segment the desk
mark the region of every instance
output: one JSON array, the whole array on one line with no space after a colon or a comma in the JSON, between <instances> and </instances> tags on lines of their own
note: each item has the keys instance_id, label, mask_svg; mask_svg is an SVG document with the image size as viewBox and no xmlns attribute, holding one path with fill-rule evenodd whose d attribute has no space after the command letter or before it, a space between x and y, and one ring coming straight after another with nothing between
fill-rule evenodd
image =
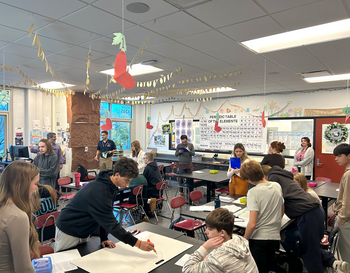
<instances>
[{"instance_id":1,"label":"desk","mask_svg":"<svg viewBox=\"0 0 350 273\"><path fill-rule=\"evenodd\" d=\"M317 183L317 186L315 187L309 187L314 190L319 187L325 184L326 183L328 182L324 181L317 181L309 180L306 182L310 183L308 182Z\"/></svg>"},{"instance_id":2,"label":"desk","mask_svg":"<svg viewBox=\"0 0 350 273\"><path fill-rule=\"evenodd\" d=\"M164 272L176 272L181 273L182 267L175 265L175 262L179 260L184 254L191 254L205 242L192 238L186 236L182 233L178 231L172 230L162 227L148 223L140 223L133 226L126 228L126 230L132 231L136 229L140 229L142 231L148 231L162 235L174 239L194 245L192 247L178 255L161 266L151 271L157 273ZM79 252L81 256L84 256L98 250L102 248L100 244L100 238L95 237L90 239L87 243L80 244L76 248ZM85 273L88 272L80 268L68 272L72 273ZM119 242L116 238L110 235L107 237L114 242ZM108 269L105 270L108 272Z\"/></svg>"},{"instance_id":3,"label":"desk","mask_svg":"<svg viewBox=\"0 0 350 273\"><path fill-rule=\"evenodd\" d=\"M160 165L164 165L164 168L172 166L171 165L171 163L163 162L156 162L158 166Z\"/></svg>"},{"instance_id":4,"label":"desk","mask_svg":"<svg viewBox=\"0 0 350 273\"><path fill-rule=\"evenodd\" d=\"M322 207L324 208L325 214L325 220L327 223L328 199L337 199L338 195L339 183L325 182L325 183L315 189L314 190L322 200Z\"/></svg>"},{"instance_id":5,"label":"desk","mask_svg":"<svg viewBox=\"0 0 350 273\"><path fill-rule=\"evenodd\" d=\"M190 192L193 191L194 187L202 186L203 185L207 186L207 202L210 202L211 200L212 183L218 183L228 181L229 179L227 176L227 172L225 171L218 170L218 173L212 174L210 173L210 169L203 169L199 171L193 171L192 173L188 173L178 174L175 176L185 178L187 179L187 183L190 187L189 188ZM194 184L193 180L196 179L202 180L201 182L197 182Z\"/></svg>"},{"instance_id":6,"label":"desk","mask_svg":"<svg viewBox=\"0 0 350 273\"><path fill-rule=\"evenodd\" d=\"M84 182L80 182L80 186L75 186L75 183L74 182L67 185L64 185L60 187L63 189L70 189L78 191L83 188L83 184L85 184L90 182L92 181L86 181Z\"/></svg>"}]
</instances>

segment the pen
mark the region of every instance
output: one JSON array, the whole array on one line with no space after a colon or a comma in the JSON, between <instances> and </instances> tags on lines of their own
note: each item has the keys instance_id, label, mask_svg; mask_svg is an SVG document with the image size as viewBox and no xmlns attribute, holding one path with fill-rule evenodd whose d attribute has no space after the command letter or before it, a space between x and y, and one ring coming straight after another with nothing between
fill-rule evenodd
<instances>
[{"instance_id":1,"label":"pen","mask_svg":"<svg viewBox=\"0 0 350 273\"><path fill-rule=\"evenodd\" d=\"M134 235L136 235L140 233L141 231L142 230L138 230Z\"/></svg>"},{"instance_id":2,"label":"pen","mask_svg":"<svg viewBox=\"0 0 350 273\"><path fill-rule=\"evenodd\" d=\"M147 239L147 242L151 242L150 239ZM154 252L157 254L156 250L154 248Z\"/></svg>"},{"instance_id":3,"label":"pen","mask_svg":"<svg viewBox=\"0 0 350 273\"><path fill-rule=\"evenodd\" d=\"M130 233L133 234L137 232L137 229L136 229L132 232Z\"/></svg>"}]
</instances>

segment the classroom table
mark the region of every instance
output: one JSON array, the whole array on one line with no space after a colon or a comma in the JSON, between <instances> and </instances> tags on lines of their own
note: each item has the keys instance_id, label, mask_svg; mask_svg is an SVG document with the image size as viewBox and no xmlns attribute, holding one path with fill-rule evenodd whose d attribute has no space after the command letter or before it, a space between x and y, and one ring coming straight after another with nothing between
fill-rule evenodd
<instances>
[{"instance_id":1,"label":"classroom table","mask_svg":"<svg viewBox=\"0 0 350 273\"><path fill-rule=\"evenodd\" d=\"M165 166L164 167L164 168L172 166L171 165L171 163L163 162L156 162L158 166L161 165Z\"/></svg>"},{"instance_id":2,"label":"classroom table","mask_svg":"<svg viewBox=\"0 0 350 273\"><path fill-rule=\"evenodd\" d=\"M82 181L81 183L80 181L80 186L77 186L76 187L75 182L65 185L61 186L62 189L69 189L78 191L84 187L82 186L92 181Z\"/></svg>"},{"instance_id":3,"label":"classroom table","mask_svg":"<svg viewBox=\"0 0 350 273\"><path fill-rule=\"evenodd\" d=\"M324 208L325 214L325 220L327 223L328 215L327 217L328 205L328 199L337 199L338 195L339 183L325 182L325 183L315 189L314 190L322 200L322 207Z\"/></svg>"},{"instance_id":4,"label":"classroom table","mask_svg":"<svg viewBox=\"0 0 350 273\"><path fill-rule=\"evenodd\" d=\"M309 187L314 190L319 187L325 184L326 183L328 182L324 181L317 181L309 180L306 182L310 183L308 182L317 183L317 186L315 187Z\"/></svg>"},{"instance_id":5,"label":"classroom table","mask_svg":"<svg viewBox=\"0 0 350 273\"><path fill-rule=\"evenodd\" d=\"M227 171L216 170L218 171L218 173L212 174L210 173L210 169L201 169L203 170L194 171L191 173L185 173L177 174L176 177L186 178L187 181L186 184L189 184L189 188L190 192L192 192L194 188L194 187L203 186L203 185L207 187L207 202L210 202L211 200L212 183L219 183L224 182L230 180L227 176ZM194 178L195 179L202 180L199 182L193 183Z\"/></svg>"},{"instance_id":6,"label":"classroom table","mask_svg":"<svg viewBox=\"0 0 350 273\"><path fill-rule=\"evenodd\" d=\"M136 229L143 231L149 231L164 236L184 242L188 243L194 246L176 256L167 262L155 269L151 271L156 273L161 272L165 272L169 273L176 272L180 273L183 268L174 264L185 254L191 254L205 242L186 236L181 232L169 229L148 223L140 223L135 225L133 225L125 229L131 232ZM100 239L101 238L97 237L92 238L86 243L81 244L75 247L79 252L81 256L87 255L102 248L101 245ZM80 268L76 269L77 270L67 271L70 273L84 273L88 272ZM113 236L109 234L108 239L114 242L120 242ZM105 270L108 272L108 269Z\"/></svg>"}]
</instances>

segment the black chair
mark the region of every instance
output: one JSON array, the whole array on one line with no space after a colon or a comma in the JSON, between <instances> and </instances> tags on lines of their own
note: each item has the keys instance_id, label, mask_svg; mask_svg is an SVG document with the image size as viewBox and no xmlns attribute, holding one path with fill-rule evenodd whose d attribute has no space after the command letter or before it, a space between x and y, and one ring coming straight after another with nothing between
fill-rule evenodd
<instances>
[{"instance_id":1,"label":"black chair","mask_svg":"<svg viewBox=\"0 0 350 273\"><path fill-rule=\"evenodd\" d=\"M81 174L80 181L88 181L95 180L95 176L96 176L97 176L97 175L96 171L89 171L85 169L82 165L78 164L78 170L77 172ZM96 175L94 176L90 175L87 174L92 173L93 173Z\"/></svg>"}]
</instances>

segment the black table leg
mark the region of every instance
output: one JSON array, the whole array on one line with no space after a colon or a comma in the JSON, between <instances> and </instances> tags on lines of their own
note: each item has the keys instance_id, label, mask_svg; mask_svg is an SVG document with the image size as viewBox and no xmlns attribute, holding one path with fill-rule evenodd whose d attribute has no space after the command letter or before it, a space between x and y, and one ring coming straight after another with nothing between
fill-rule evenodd
<instances>
[{"instance_id":1,"label":"black table leg","mask_svg":"<svg viewBox=\"0 0 350 273\"><path fill-rule=\"evenodd\" d=\"M327 224L328 216L328 198L326 197L322 197L322 206L325 212L325 221Z\"/></svg>"},{"instance_id":2,"label":"black table leg","mask_svg":"<svg viewBox=\"0 0 350 273\"><path fill-rule=\"evenodd\" d=\"M207 181L207 202L211 202L211 198L212 184L210 181Z\"/></svg>"}]
</instances>

